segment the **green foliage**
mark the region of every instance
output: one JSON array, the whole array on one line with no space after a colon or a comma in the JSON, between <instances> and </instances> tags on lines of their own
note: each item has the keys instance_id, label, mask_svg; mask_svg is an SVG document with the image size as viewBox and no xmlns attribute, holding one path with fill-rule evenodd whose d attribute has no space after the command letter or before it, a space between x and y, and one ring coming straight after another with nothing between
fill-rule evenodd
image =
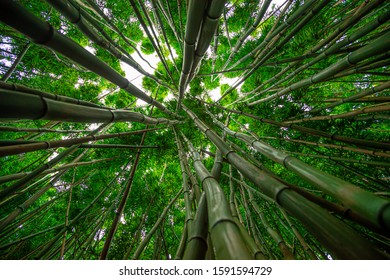
<instances>
[{"instance_id":1,"label":"green foliage","mask_svg":"<svg viewBox=\"0 0 390 280\"><path fill-rule=\"evenodd\" d=\"M148 54L148 55L153 53L154 52L154 48L152 44L148 38L146 37L145 36L142 40L141 46L141 50L144 54Z\"/></svg>"},{"instance_id":2,"label":"green foliage","mask_svg":"<svg viewBox=\"0 0 390 280\"><path fill-rule=\"evenodd\" d=\"M271 121L282 122L305 119L295 125L329 134L387 144L390 127L388 112L317 121L305 121L309 117L336 115L379 104L368 102L344 102L318 112L314 111L332 103L328 99L340 99L352 96L370 87L383 85L388 76L387 55L381 58L379 53L352 66L356 68L372 66L372 62L384 62L381 66L347 75L336 73L320 83L298 88L269 101L248 106L246 98L250 102L272 95L313 76L339 62L356 48L371 43L387 29L387 25L378 27L365 36L298 72L299 68L307 65L335 43L352 34L384 13L388 7L381 5L314 52L309 51L334 32L356 12L362 1L332 1L283 45L278 45L299 22L298 18L269 41L267 36L301 7L304 1L294 1L275 27L280 12L267 12L265 18L234 55L233 48L251 24L258 10L258 1L239 1L225 5L231 44L230 48L222 17L219 24L217 57L208 51L184 93L183 104L227 142L239 145L238 154L280 180L343 208L350 197L339 200L320 189L270 157L258 152L232 136L226 136L206 112L202 99L212 104L210 92L230 93L217 104L208 108L222 123L230 116L228 127L234 131L252 134L279 151L293 155L309 165L388 200L389 159L386 151L354 143L350 144L306 133L289 124L271 125ZM175 135L172 127L160 124L155 131L147 132L143 145L159 146L151 149L80 148L56 164L54 168L77 161L91 163L67 169L57 178L59 171L37 176L8 198L1 199L0 220L21 208L21 204L47 186L51 187L29 206L0 234L1 259L34 259L44 245L64 229L66 238L64 259L98 259L111 227L138 151L140 156L127 201L108 254L109 259L131 258L147 233L151 230L165 208L183 185L182 174ZM175 119L150 105L139 106L136 97L67 58L33 43L8 81L38 90L91 102L111 108L128 110L156 118ZM151 74L169 88L148 77L143 77L140 89L172 111L183 117L180 124L175 125L176 130L186 136L201 155L204 166L211 172L215 159L204 151L216 154L216 148L183 109L176 111L178 90L183 60L183 41L187 16L185 1L158 1L158 9L169 44L177 56L172 61L159 28L155 27L170 75L160 60ZM154 54L154 48L144 33L129 1L94 1L110 20L105 20L84 1L81 7L98 21L104 33L97 31L102 37L107 36L123 50L133 55L135 45L144 55ZM295 235L289 222L297 229L315 256L322 259L334 256L300 220L288 214L289 221L282 214L279 203L271 203L256 189L253 202L258 204L271 228L279 234L298 260L312 257ZM284 259L283 253L252 205L243 183L256 188L248 179L244 178L233 168L234 203L244 226L258 244L262 245L266 259ZM12 132L0 129L0 140L53 141L82 137L98 127L94 124L33 120L12 120L2 119L0 127L53 129L61 132ZM141 255L140 259L159 259L174 258L187 220L185 198L181 194ZM122 75L126 74L118 60L106 50L90 41L81 31L43 1L19 1L36 16L47 21L63 34L94 53L101 60ZM18 183L19 179L7 181L2 176L23 172L33 172L70 147L50 148L0 158L0 178L5 180L0 186L0 191ZM0 27L0 76L4 75L29 40L1 22ZM382 232L342 216L352 210L344 208L345 214L326 209L341 220L381 252L388 252L389 242ZM116 133L146 129L145 123L109 123L99 134ZM98 144L140 145L142 134L134 134L97 141ZM228 202L230 199L229 163L223 162L220 184ZM59 259L62 243L62 234L49 252L43 255L43 259ZM198 209L193 182L189 180L191 215ZM234 90L228 78L240 79L257 66L255 70ZM189 163L190 175L195 174L194 162L185 143L184 153ZM262 120L222 110L218 105L251 114ZM369 97L388 97L390 90L386 89ZM255 64L271 52L271 56L260 65ZM67 216L73 223L67 228L63 227ZM149 16L156 22L148 1ZM88 130L83 132L67 132L67 130ZM12 242L17 243L6 248L1 247ZM366 163L382 162L373 166ZM121 34L114 30L113 25L118 28ZM230 56L228 67L223 69ZM262 48L252 53L262 43ZM229 68L240 61L233 70ZM228 70L218 75L213 73Z\"/></svg>"}]
</instances>

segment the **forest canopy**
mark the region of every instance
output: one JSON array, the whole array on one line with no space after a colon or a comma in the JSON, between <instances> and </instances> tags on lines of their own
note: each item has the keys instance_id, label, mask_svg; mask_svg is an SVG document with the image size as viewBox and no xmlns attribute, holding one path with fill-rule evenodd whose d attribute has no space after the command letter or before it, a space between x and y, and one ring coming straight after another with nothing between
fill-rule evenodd
<instances>
[{"instance_id":1,"label":"forest canopy","mask_svg":"<svg viewBox=\"0 0 390 280\"><path fill-rule=\"evenodd\" d=\"M382 0L290 0L282 1L260 0L138 0L119 1L107 0L1 0L0 8L0 259L146 259L300 259L390 259L390 97L389 92L390 2Z\"/></svg>"}]
</instances>

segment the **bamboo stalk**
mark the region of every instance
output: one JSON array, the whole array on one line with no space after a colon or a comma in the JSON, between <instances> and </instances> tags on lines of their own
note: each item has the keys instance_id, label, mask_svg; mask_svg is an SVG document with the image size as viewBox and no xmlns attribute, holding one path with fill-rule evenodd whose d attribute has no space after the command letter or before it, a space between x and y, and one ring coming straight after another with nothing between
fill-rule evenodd
<instances>
[{"instance_id":1,"label":"bamboo stalk","mask_svg":"<svg viewBox=\"0 0 390 280\"><path fill-rule=\"evenodd\" d=\"M147 77L152 79L161 85L169 88L167 85L159 80L154 76L146 72L127 52L123 52L123 49L117 48L116 44L114 45L108 40L99 36L96 31L83 16L83 13L70 3L66 2L63 0L45 0L52 6L68 19L72 23L76 25L79 29L85 35L92 41L113 55L113 56L127 64L143 75Z\"/></svg>"},{"instance_id":2,"label":"bamboo stalk","mask_svg":"<svg viewBox=\"0 0 390 280\"><path fill-rule=\"evenodd\" d=\"M177 199L181 194L183 190L182 188L181 188L164 209L162 213L156 222L151 230L150 230L141 243L138 247L133 255L132 259L134 260L139 259L139 257L150 240L164 219L170 209Z\"/></svg>"},{"instance_id":3,"label":"bamboo stalk","mask_svg":"<svg viewBox=\"0 0 390 280\"><path fill-rule=\"evenodd\" d=\"M276 81L273 85L251 97L252 98L259 95L264 93L275 87L283 82L287 81L295 76L299 73L313 65L326 57L336 53L339 49L357 40L377 28L388 20L390 16L390 12L388 12L383 14L346 38L340 41L329 47L314 59L303 65L284 78L280 80L280 76L297 65L299 61L292 64L276 75L272 78L266 81L248 94L253 93L259 89L262 85ZM310 51L304 53L304 55L314 53L328 42L336 38L343 31L349 26L354 24L356 22L362 17L368 13L366 12L376 7L374 5L370 5L354 16L354 17L347 21L327 38L323 40L316 46L310 49ZM375 4L379 4L377 1Z\"/></svg>"},{"instance_id":4,"label":"bamboo stalk","mask_svg":"<svg viewBox=\"0 0 390 280\"><path fill-rule=\"evenodd\" d=\"M247 178L251 181L269 197L274 200L303 223L309 231L313 233L324 245L332 250L338 258L355 259L372 259L385 258L375 248L352 230L326 212L318 206L307 200L286 186L282 184L240 157L232 150L208 127L191 111L187 108L183 106L184 109L193 120L198 127L221 151L224 156Z\"/></svg>"},{"instance_id":5,"label":"bamboo stalk","mask_svg":"<svg viewBox=\"0 0 390 280\"><path fill-rule=\"evenodd\" d=\"M120 157L113 157L111 158L106 158L94 160L86 162L77 162L66 164L63 165L56 168L51 168L46 170L41 173L41 176L48 175L46 174L52 173L71 168L76 167L87 165L89 165L101 162L114 160L115 159ZM22 178L27 175L31 173L32 172L21 172L12 174L8 175L2 176L0 178L0 184L14 180L16 180Z\"/></svg>"},{"instance_id":6,"label":"bamboo stalk","mask_svg":"<svg viewBox=\"0 0 390 280\"><path fill-rule=\"evenodd\" d=\"M371 57L378 54L383 53L390 50L390 31L374 41L356 51L353 52L337 62L328 67L316 74L310 77L297 82L278 92L267 97L262 98L258 100L248 103L248 106L252 106L259 103L271 100L284 95L294 90L327 80L329 78L355 64Z\"/></svg>"},{"instance_id":7,"label":"bamboo stalk","mask_svg":"<svg viewBox=\"0 0 390 280\"><path fill-rule=\"evenodd\" d=\"M371 141L363 139L359 139L350 137L346 137L338 135L325 132L311 128L301 126L294 124L290 124L286 125L281 122L259 117L258 116L241 111L227 108L215 103L213 105L207 102L201 101L203 103L207 106L214 106L229 112L246 116L264 123L279 127L283 127L296 130L318 137L322 137L330 139L334 141L338 141L355 145L360 146L373 148L383 150L390 150L390 144L383 142ZM384 86L390 86L390 82L387 83L382 85L377 88ZM372 91L372 89L369 90Z\"/></svg>"},{"instance_id":8,"label":"bamboo stalk","mask_svg":"<svg viewBox=\"0 0 390 280\"><path fill-rule=\"evenodd\" d=\"M272 238L275 242L281 251L285 259L289 259L291 260L295 259L294 255L292 253L287 247L285 244L285 242L280 234L272 228L271 227L264 215L263 210L262 212L254 199L253 193L249 190L247 190L249 195L251 205L257 214L260 218L263 225L268 233Z\"/></svg>"},{"instance_id":9,"label":"bamboo stalk","mask_svg":"<svg viewBox=\"0 0 390 280\"><path fill-rule=\"evenodd\" d=\"M126 91L149 104L154 105L165 113L175 116L177 115L133 85L125 78L101 60L89 52L72 40L63 35L54 29L51 25L32 14L19 4L11 0L5 0L2 4L3 8L0 14L0 19L6 24L12 27L31 39L35 43L44 45L65 56L102 77L115 84Z\"/></svg>"},{"instance_id":10,"label":"bamboo stalk","mask_svg":"<svg viewBox=\"0 0 390 280\"><path fill-rule=\"evenodd\" d=\"M157 119L145 116L141 113L131 112L124 110L113 110L101 108L94 108L86 106L67 103L44 98L20 92L0 89L0 118L12 119L13 118L38 119L44 119L74 122L98 123L107 122L132 121L150 124L158 124L162 123L173 124L178 123L178 121L173 121L163 118L157 118Z\"/></svg>"},{"instance_id":11,"label":"bamboo stalk","mask_svg":"<svg viewBox=\"0 0 390 280\"><path fill-rule=\"evenodd\" d=\"M8 79L12 74L21 61L31 45L30 42L27 42L22 49L15 60L11 66L3 76L1 79L2 82L6 82Z\"/></svg>"},{"instance_id":12,"label":"bamboo stalk","mask_svg":"<svg viewBox=\"0 0 390 280\"><path fill-rule=\"evenodd\" d=\"M385 209L390 205L389 201L376 196L356 186L324 172L278 150L269 145L264 142L260 141L253 137L245 134L232 131L220 122L210 113L215 123L230 135L246 143L267 157L276 162L283 165L287 169L292 171L315 186L319 189L331 195L348 207L376 225L380 229L386 230L390 229L390 225L386 220L390 212L387 214ZM370 201L369 206L367 201Z\"/></svg>"},{"instance_id":13,"label":"bamboo stalk","mask_svg":"<svg viewBox=\"0 0 390 280\"><path fill-rule=\"evenodd\" d=\"M229 209L226 199L218 183L207 170L201 161L198 153L194 149L188 139L184 138L194 159L194 166L198 176L202 183L206 196L210 236L214 247L214 251L217 259L253 259L245 244L245 243L240 233L240 229L234 221ZM231 240L235 240L235 242L231 244ZM187 109L183 106L186 111Z\"/></svg>"},{"instance_id":14,"label":"bamboo stalk","mask_svg":"<svg viewBox=\"0 0 390 280\"><path fill-rule=\"evenodd\" d=\"M208 244L207 240L208 236L208 224L207 205L206 196L204 191L201 196L198 204L198 208L194 219L193 219L191 227L188 231L188 235L187 242L183 256L183 260L200 260L204 259L208 248Z\"/></svg>"},{"instance_id":15,"label":"bamboo stalk","mask_svg":"<svg viewBox=\"0 0 390 280\"><path fill-rule=\"evenodd\" d=\"M145 130L140 130L128 132L115 133L111 134L106 134L95 136L94 135L77 138L61 140L28 143L5 146L0 147L0 157L35 151L44 149L48 149L62 147L66 147L74 145L82 144L87 142L113 138L118 137L126 136L134 134L140 134L148 131L152 131L157 129L143 129ZM89 148L88 145L83 148ZM141 144L138 148L142 148ZM104 145L103 143L98 145ZM110 147L109 145L105 148Z\"/></svg>"}]
</instances>

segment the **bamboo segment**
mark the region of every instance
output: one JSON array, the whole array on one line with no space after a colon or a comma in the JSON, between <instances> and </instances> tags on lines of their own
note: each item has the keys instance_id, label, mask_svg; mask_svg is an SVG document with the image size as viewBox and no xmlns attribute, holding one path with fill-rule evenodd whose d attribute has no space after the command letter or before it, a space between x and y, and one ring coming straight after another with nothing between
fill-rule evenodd
<instances>
[{"instance_id":1,"label":"bamboo segment","mask_svg":"<svg viewBox=\"0 0 390 280\"><path fill-rule=\"evenodd\" d=\"M293 84L290 86L272 95L255 101L247 104L248 106L252 106L259 103L271 100L284 95L294 90L324 81L339 73L347 68L373 56L383 53L390 50L390 31L383 35L379 38L367 45L353 52L347 56L316 74L310 77Z\"/></svg>"},{"instance_id":2,"label":"bamboo segment","mask_svg":"<svg viewBox=\"0 0 390 280\"><path fill-rule=\"evenodd\" d=\"M227 0L210 0L207 9L203 18L202 25L199 35L194 55L194 59L191 67L191 71L190 76L193 75L201 60L209 46L214 34L215 34L218 25L218 21L223 11L226 1Z\"/></svg>"},{"instance_id":3,"label":"bamboo segment","mask_svg":"<svg viewBox=\"0 0 390 280\"><path fill-rule=\"evenodd\" d=\"M46 132L59 133L78 133L89 132L89 130L58 130L42 128L28 128L18 127L4 126L0 126L0 131L20 132L37 132L42 133Z\"/></svg>"},{"instance_id":4,"label":"bamboo segment","mask_svg":"<svg viewBox=\"0 0 390 280\"><path fill-rule=\"evenodd\" d=\"M267 196L275 201L290 213L300 220L306 227L311 232L328 248L339 258L344 259L381 259L385 257L374 248L365 240L344 224L319 207L298 194L287 186L274 179L262 171L239 156L227 146L225 142L221 139L208 127L191 111L187 108L183 106L183 108L192 119L201 131L220 149L222 153L229 161L234 166L247 178L259 188ZM384 216L383 220L390 220Z\"/></svg>"},{"instance_id":5,"label":"bamboo segment","mask_svg":"<svg viewBox=\"0 0 390 280\"><path fill-rule=\"evenodd\" d=\"M390 229L390 220L386 219L390 216L390 202L374 195L360 188L311 166L287 154L272 147L264 142L260 141L253 137L242 133L235 132L227 128L212 115L210 114L216 124L230 135L246 143L267 157L289 169L321 190L331 195L343 204L367 219L369 221L373 223L380 229L385 231Z\"/></svg>"},{"instance_id":6,"label":"bamboo segment","mask_svg":"<svg viewBox=\"0 0 390 280\"><path fill-rule=\"evenodd\" d=\"M367 154L370 155L375 156L386 157L390 157L390 153L380 152L366 149L356 148L351 147L344 145L329 144L323 143L313 142L302 140L288 139L284 138L268 137L258 137L261 139L271 139L275 140L291 142L295 143L311 145L321 147L326 147L350 151Z\"/></svg>"},{"instance_id":7,"label":"bamboo segment","mask_svg":"<svg viewBox=\"0 0 390 280\"><path fill-rule=\"evenodd\" d=\"M318 130L312 128L300 126L295 124L284 124L280 122L269 119L259 117L245 112L227 108L217 104L214 104L214 106L232 113L243 115L259 121L265 123L275 126L280 127L290 128L302 132L319 137L324 137L329 139L351 144L359 146L368 147L383 150L390 150L390 144L386 142L372 141L337 135ZM376 88L383 87L390 87L390 81ZM207 106L212 106L212 104L201 101ZM372 89L369 90L372 91Z\"/></svg>"},{"instance_id":8,"label":"bamboo segment","mask_svg":"<svg viewBox=\"0 0 390 280\"><path fill-rule=\"evenodd\" d=\"M142 130L126 132L110 134L95 136L94 135L77 138L61 140L53 141L49 141L29 143L24 143L13 145L0 147L0 157L4 156L17 154L34 151L45 149L48 149L60 147L66 147L78 144L87 143L85 142L95 141L103 139L107 139L135 134L139 134L148 131L152 131L157 129L146 129ZM87 146L83 146L88 149L88 144ZM142 145L138 147L139 149ZM134 148L134 146L131 147Z\"/></svg>"},{"instance_id":9,"label":"bamboo segment","mask_svg":"<svg viewBox=\"0 0 390 280\"><path fill-rule=\"evenodd\" d=\"M12 0L6 0L2 2L0 18L3 22L17 30L26 36L32 39L35 43L44 45L65 56L102 77L115 84L129 93L141 99L149 104L154 105L165 113L175 116L178 116L170 111L164 106L133 85L125 78L101 60L83 48L72 40L66 37L57 31L49 24L43 21Z\"/></svg>"},{"instance_id":10,"label":"bamboo segment","mask_svg":"<svg viewBox=\"0 0 390 280\"><path fill-rule=\"evenodd\" d=\"M205 259L205 257L208 247L207 241L208 231L207 205L206 196L203 192L199 201L198 208L190 230L188 231L188 235L187 242L183 257L184 260L200 260Z\"/></svg>"},{"instance_id":11,"label":"bamboo segment","mask_svg":"<svg viewBox=\"0 0 390 280\"><path fill-rule=\"evenodd\" d=\"M138 259L141 254L153 235L156 231L167 214L169 210L181 194L183 190L182 187L169 203L164 209L162 213L151 230L148 233L136 250L132 258L133 260Z\"/></svg>"},{"instance_id":12,"label":"bamboo segment","mask_svg":"<svg viewBox=\"0 0 390 280\"><path fill-rule=\"evenodd\" d=\"M41 173L48 169L49 169L59 162L76 151L78 147L78 145L74 145L62 152L46 163L36 168L30 173L14 183L10 186L0 191L0 200L12 194L16 191L24 187L27 183L41 175ZM93 131L92 131L90 135L93 136L96 134L106 126L105 124L104 124L99 127Z\"/></svg>"},{"instance_id":13,"label":"bamboo segment","mask_svg":"<svg viewBox=\"0 0 390 280\"><path fill-rule=\"evenodd\" d=\"M207 0L191 0L188 2L187 13L187 19L185 31L183 61L180 79L179 86L179 96L178 100L177 109L180 109L181 101L184 95L184 92L188 83L188 78L191 72L192 66L194 59L195 46L198 35L200 28L203 16L203 12L206 6Z\"/></svg>"},{"instance_id":14,"label":"bamboo segment","mask_svg":"<svg viewBox=\"0 0 390 280\"><path fill-rule=\"evenodd\" d=\"M374 20L349 36L328 48L308 63L303 65L281 80L280 77L282 75L299 63L299 61L292 64L287 67L272 78L266 81L248 94L256 92L262 86L273 81L277 81L276 83L264 90L258 93L251 97L251 99L266 92L280 84L290 79L295 76L299 73L313 65L326 57L336 53L341 48L352 42L357 40L375 29L388 20L390 16L390 12L387 12L378 17ZM376 2L364 8L364 9L347 21L327 38L323 40L316 46L312 48L307 52L305 52L303 56L309 55L314 53L328 42L335 38L340 33L344 30L349 26L354 24L370 10L374 8L380 2Z\"/></svg>"},{"instance_id":15,"label":"bamboo segment","mask_svg":"<svg viewBox=\"0 0 390 280\"><path fill-rule=\"evenodd\" d=\"M282 253L286 260L287 259L295 259L293 254L292 253L287 247L283 239L279 233L273 229L272 229L270 225L266 219L263 212L262 212L257 204L254 200L253 194L249 189L248 192L252 206L261 219L263 225L266 229L269 234L274 240L278 246Z\"/></svg>"},{"instance_id":16,"label":"bamboo segment","mask_svg":"<svg viewBox=\"0 0 390 280\"><path fill-rule=\"evenodd\" d=\"M118 157L111 157L113 158L99 159L86 162L76 162L62 165L62 166L55 168L48 169L42 172L41 175L45 175L67 169L80 166L89 165L101 162L114 160L114 159ZM0 184L14 180L16 180L22 178L27 175L31 173L32 172L19 172L21 173L17 173L3 176L0 177Z\"/></svg>"},{"instance_id":17,"label":"bamboo segment","mask_svg":"<svg viewBox=\"0 0 390 280\"><path fill-rule=\"evenodd\" d=\"M254 31L261 21L265 14L268 8L272 1L270 0L265 0L265 1L260 4L262 4L261 8L256 17L255 20L248 30L246 30L245 33L242 33L236 44L230 53L228 59L225 63L222 69L224 71L229 64L231 60L236 54L250 34ZM225 23L226 21L226 14L224 14ZM230 43L230 39L227 33L227 37L229 38L229 45ZM226 26L226 30L228 33L228 30Z\"/></svg>"},{"instance_id":18,"label":"bamboo segment","mask_svg":"<svg viewBox=\"0 0 390 280\"><path fill-rule=\"evenodd\" d=\"M148 28L134 0L129 0L130 3L140 23L148 37L153 47L160 59L168 75L172 81L173 83L173 78L171 72L170 74L169 68L165 59L162 53L161 48L158 41L155 41L150 33L150 29L154 35L154 31L153 28L149 29ZM144 9L145 18L149 19L147 12ZM143 4L141 2L140 4L141 8L143 8Z\"/></svg>"},{"instance_id":19,"label":"bamboo segment","mask_svg":"<svg viewBox=\"0 0 390 280\"><path fill-rule=\"evenodd\" d=\"M95 123L104 123L126 121L133 121L148 124L163 124L161 123L174 124L179 122L162 118L157 119L145 116L139 113L126 111L127 110L113 110L101 108L94 108L86 106L72 104L45 98L20 92L0 89L0 119L16 119L20 118L29 119L43 119L65 121L72 122Z\"/></svg>"},{"instance_id":20,"label":"bamboo segment","mask_svg":"<svg viewBox=\"0 0 390 280\"><path fill-rule=\"evenodd\" d=\"M191 143L185 138L184 138L188 145L194 159L194 166L198 176L202 183L204 191L206 195L209 226L209 230L214 249L215 255L217 259L252 259L252 258L240 234L240 232L232 217L225 197L222 190L219 186L218 182L214 179L201 162L199 154L194 149ZM231 240L235 240L235 242L231 244Z\"/></svg>"},{"instance_id":21,"label":"bamboo segment","mask_svg":"<svg viewBox=\"0 0 390 280\"><path fill-rule=\"evenodd\" d=\"M63 0L45 0L48 2L71 22L77 26L88 38L101 47L105 49L118 59L124 62L132 67L140 73L147 77L152 79L161 85L170 88L165 84L163 83L154 76L146 72L127 52L123 52L123 49L117 48L116 44L113 45L110 41L100 36L84 17L85 13L83 13L76 8L74 5Z\"/></svg>"},{"instance_id":22,"label":"bamboo segment","mask_svg":"<svg viewBox=\"0 0 390 280\"><path fill-rule=\"evenodd\" d=\"M46 244L35 257L36 259L40 259L44 257L52 248L57 241L61 238L65 231L67 231L67 228L63 228L59 233ZM109 188L104 188L91 202L91 203L82 210L75 218L70 221L69 220L68 226L71 226L80 220L85 214L92 206L92 205L98 201L107 190Z\"/></svg>"},{"instance_id":23,"label":"bamboo segment","mask_svg":"<svg viewBox=\"0 0 390 280\"><path fill-rule=\"evenodd\" d=\"M12 74L15 70L18 65L21 61L31 45L30 42L27 42L21 51L18 55L16 59L8 70L3 76L1 79L2 82L6 82L8 79Z\"/></svg>"},{"instance_id":24,"label":"bamboo segment","mask_svg":"<svg viewBox=\"0 0 390 280\"><path fill-rule=\"evenodd\" d=\"M63 102L79 105L87 106L91 107L100 108L110 109L110 108L102 106L99 105L92 102L84 101L85 100L76 99L69 97L45 92L30 88L26 86L18 84L12 83L7 83L0 81L0 88L11 91L27 93L30 94L45 98Z\"/></svg>"}]
</instances>

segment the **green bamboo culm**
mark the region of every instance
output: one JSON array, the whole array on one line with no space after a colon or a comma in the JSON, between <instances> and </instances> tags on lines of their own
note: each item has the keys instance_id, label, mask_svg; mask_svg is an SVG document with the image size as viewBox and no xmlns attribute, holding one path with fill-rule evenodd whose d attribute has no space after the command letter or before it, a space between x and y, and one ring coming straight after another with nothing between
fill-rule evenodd
<instances>
[{"instance_id":1,"label":"green bamboo culm","mask_svg":"<svg viewBox=\"0 0 390 280\"><path fill-rule=\"evenodd\" d=\"M24 1L2 0L0 7L0 259L89 260L169 260L269 260L389 259L390 201L388 173L390 164L389 121L390 62L389 3L383 0L374 1L352 0L338 1L314 0L296 1L156 0L104 1L92 0Z\"/></svg>"}]
</instances>

